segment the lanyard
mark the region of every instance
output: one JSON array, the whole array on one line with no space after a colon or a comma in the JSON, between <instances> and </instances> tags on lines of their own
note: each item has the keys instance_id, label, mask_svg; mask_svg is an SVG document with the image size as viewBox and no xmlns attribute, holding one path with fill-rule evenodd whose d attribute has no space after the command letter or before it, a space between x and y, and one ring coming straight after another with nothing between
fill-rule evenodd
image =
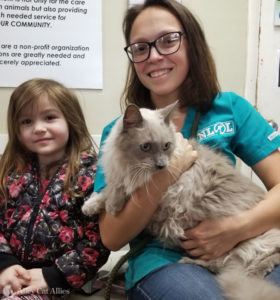
<instances>
[{"instance_id":1,"label":"lanyard","mask_svg":"<svg viewBox=\"0 0 280 300\"><path fill-rule=\"evenodd\" d=\"M195 120L194 121L191 129L190 138L196 138L198 126L199 121L200 117L200 112L197 111L195 116Z\"/></svg>"}]
</instances>

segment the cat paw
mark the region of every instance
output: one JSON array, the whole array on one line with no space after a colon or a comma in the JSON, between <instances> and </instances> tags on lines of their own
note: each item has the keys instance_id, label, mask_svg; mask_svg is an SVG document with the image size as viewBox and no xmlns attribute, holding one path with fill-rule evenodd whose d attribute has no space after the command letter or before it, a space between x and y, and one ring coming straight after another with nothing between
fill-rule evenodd
<instances>
[{"instance_id":1,"label":"cat paw","mask_svg":"<svg viewBox=\"0 0 280 300\"><path fill-rule=\"evenodd\" d=\"M102 196L96 193L95 193L83 204L82 209L83 214L87 216L91 216L98 213L102 211L104 207L103 198Z\"/></svg>"},{"instance_id":2,"label":"cat paw","mask_svg":"<svg viewBox=\"0 0 280 300\"><path fill-rule=\"evenodd\" d=\"M191 258L187 257L183 257L177 262L182 263L186 263L195 264L195 260Z\"/></svg>"},{"instance_id":3,"label":"cat paw","mask_svg":"<svg viewBox=\"0 0 280 300\"><path fill-rule=\"evenodd\" d=\"M92 206L91 201L90 199L86 201L82 207L82 211L84 215L89 216L93 215L95 212L95 211Z\"/></svg>"}]
</instances>

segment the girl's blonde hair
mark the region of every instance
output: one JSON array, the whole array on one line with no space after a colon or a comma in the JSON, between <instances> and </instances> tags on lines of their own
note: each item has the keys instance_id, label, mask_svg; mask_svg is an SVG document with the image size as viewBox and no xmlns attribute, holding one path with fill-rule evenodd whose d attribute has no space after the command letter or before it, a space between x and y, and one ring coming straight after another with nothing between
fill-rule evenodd
<instances>
[{"instance_id":1,"label":"girl's blonde hair","mask_svg":"<svg viewBox=\"0 0 280 300\"><path fill-rule=\"evenodd\" d=\"M8 174L14 171L20 174L24 171L31 156L22 145L19 138L19 116L25 106L30 105L34 105L41 95L47 95L49 100L61 110L67 122L69 130L69 139L66 148L66 155L65 160L69 161L65 179L64 190L69 189L73 175L78 173L80 162L80 156L82 152L86 152L97 157L94 147L94 143L86 125L84 116L78 100L75 94L58 82L50 79L34 78L23 83L15 89L11 96L8 108L7 122L8 130L8 142L0 162L0 198L6 199L7 195L6 186L6 181ZM70 195L72 193L70 188Z\"/></svg>"}]
</instances>

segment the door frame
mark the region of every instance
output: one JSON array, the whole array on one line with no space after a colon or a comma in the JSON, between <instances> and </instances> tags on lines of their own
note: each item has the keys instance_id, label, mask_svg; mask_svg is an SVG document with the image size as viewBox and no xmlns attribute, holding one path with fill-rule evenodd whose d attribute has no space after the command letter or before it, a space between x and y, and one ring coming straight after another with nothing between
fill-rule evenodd
<instances>
[{"instance_id":1,"label":"door frame","mask_svg":"<svg viewBox=\"0 0 280 300\"><path fill-rule=\"evenodd\" d=\"M260 37L260 26L261 18L262 0L248 0L248 27L247 50L247 57L246 76L244 96L252 105L257 106L257 85L259 66L259 59ZM239 162L240 171L245 175L253 179L253 170L244 163ZM254 181L257 181L256 177L254 175Z\"/></svg>"}]
</instances>

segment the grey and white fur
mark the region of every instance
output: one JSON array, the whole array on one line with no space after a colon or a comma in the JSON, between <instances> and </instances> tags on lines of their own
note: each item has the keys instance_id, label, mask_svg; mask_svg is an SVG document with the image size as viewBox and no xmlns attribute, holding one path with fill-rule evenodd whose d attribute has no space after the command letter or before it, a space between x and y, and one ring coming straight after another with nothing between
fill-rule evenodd
<instances>
[{"instance_id":1,"label":"grey and white fur","mask_svg":"<svg viewBox=\"0 0 280 300\"><path fill-rule=\"evenodd\" d=\"M181 240L184 236L184 230L193 227L203 220L238 214L253 207L265 198L265 191L237 171L224 155L204 145L199 144L194 140L189 140L193 147L198 153L198 157L190 169L184 172L176 183L169 187L162 198L158 207L147 228L149 232L163 242L165 246L179 245ZM90 199L86 201L82 209L85 215L91 215L104 210L114 215L118 214L133 191L148 182L153 174L161 169L168 167L171 155L176 155L182 150L176 140L175 127L172 121L176 107L176 103L159 110L139 109L134 105L128 106L123 117L119 118L108 137L102 149L101 165L103 166L107 184L101 193L94 193ZM198 264L217 274L217 279L226 298L232 300L260 300L267 299L271 300L280 299L280 289L264 278L280 261L280 229L274 228L257 237L241 242L229 252L216 259L206 261L185 257L179 262Z\"/></svg>"}]
</instances>

